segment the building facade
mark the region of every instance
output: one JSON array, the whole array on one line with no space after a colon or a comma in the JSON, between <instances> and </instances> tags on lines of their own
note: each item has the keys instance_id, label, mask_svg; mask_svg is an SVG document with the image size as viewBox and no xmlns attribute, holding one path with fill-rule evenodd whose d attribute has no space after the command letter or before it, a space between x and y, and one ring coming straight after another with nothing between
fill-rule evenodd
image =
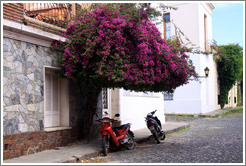
<instances>
[{"instance_id":1,"label":"building facade","mask_svg":"<svg viewBox=\"0 0 246 166\"><path fill-rule=\"evenodd\" d=\"M3 37L2 50L3 72L2 76L3 82L3 108L2 106L3 114L3 160L39 152L59 146L65 146L77 140L82 138L81 126L83 119L83 106L84 101L73 82L60 78L57 73L60 69L60 65L56 57L63 53L58 50L54 50L49 47L53 40L66 40L61 35L66 29L65 21L70 19L83 4L64 4L60 6L50 3L3 3ZM150 112L157 109L156 115L160 118L161 122L165 123L164 108L164 102L162 93L139 93L127 91L120 89L113 90L109 89L103 89L99 97L98 108L98 115L103 117L106 110L112 118L117 113L121 113L120 120L121 124L128 123L132 123L132 129L134 130L146 127L145 121L144 117ZM99 136L99 124L95 122L93 126L94 135Z\"/></svg>"},{"instance_id":2,"label":"building facade","mask_svg":"<svg viewBox=\"0 0 246 166\"><path fill-rule=\"evenodd\" d=\"M166 39L176 35L181 30L184 35L180 36L184 43L187 43L187 46L194 48L193 51L198 53L189 53L190 58L193 62L195 69L199 76L198 81L190 79L189 84L177 88L174 93L171 94L165 93L164 97L165 101L165 113L170 114L174 113L177 114L201 114L220 109L219 100L220 93L219 91L218 78L217 67L216 62L211 51L213 51L210 46L216 44L212 39L212 13L215 8L211 3L193 2L195 3L168 3L167 6L177 7L177 10L169 10L167 9L164 13L164 19L166 16L166 20L164 23L164 31ZM234 87L229 97L230 98L229 103L224 107L233 107L237 105L237 93ZM205 77L204 69L208 67L210 71L208 77ZM205 54L200 52L205 52Z\"/></svg>"},{"instance_id":3,"label":"building facade","mask_svg":"<svg viewBox=\"0 0 246 166\"><path fill-rule=\"evenodd\" d=\"M49 3L44 4L40 3L3 3L3 32L2 55L3 69L2 73L3 87L2 99L3 129L3 145L3 160L20 156L34 153L60 146L64 146L81 138L81 133L82 107L83 99L79 98L79 93L74 83L59 77L57 73L60 69L60 65L57 58L62 52L58 50L54 50L49 47L53 40L66 40L60 34L66 30L60 23L58 27L57 22L69 19L71 17L72 9L76 9L74 4L64 4L59 6ZM57 20L51 24L50 20ZM48 16L43 14L48 12Z\"/></svg>"}]
</instances>

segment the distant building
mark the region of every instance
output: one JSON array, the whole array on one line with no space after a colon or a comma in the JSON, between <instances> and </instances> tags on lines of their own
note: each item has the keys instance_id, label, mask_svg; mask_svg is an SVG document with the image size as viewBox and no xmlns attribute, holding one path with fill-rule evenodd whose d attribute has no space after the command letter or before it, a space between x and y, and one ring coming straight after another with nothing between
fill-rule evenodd
<instances>
[{"instance_id":1,"label":"distant building","mask_svg":"<svg viewBox=\"0 0 246 166\"><path fill-rule=\"evenodd\" d=\"M205 55L205 54L198 53L192 54L191 52L190 57L192 60L198 75L204 77L199 79L199 81L195 81L191 80L189 84L179 87L172 94L164 92L165 108L165 113L197 114L209 112L220 108L219 102L220 98L220 94L219 90L217 68L216 63L212 54ZM214 10L214 6L210 3L195 2L193 3L182 3L167 3L166 5L179 8L177 10L173 10L167 9L164 13L164 37L167 39L175 35L177 29L174 28L178 27L185 35L181 38L186 44L190 42L196 46L192 46L191 44L187 45L190 47L195 47L194 51L195 50L206 52L212 52L210 45L215 44L212 38L212 11ZM229 94L229 103L224 107L235 107L237 104L237 91L235 85ZM204 70L207 66L210 71L208 77L205 77ZM190 40L185 39L186 37Z\"/></svg>"}]
</instances>

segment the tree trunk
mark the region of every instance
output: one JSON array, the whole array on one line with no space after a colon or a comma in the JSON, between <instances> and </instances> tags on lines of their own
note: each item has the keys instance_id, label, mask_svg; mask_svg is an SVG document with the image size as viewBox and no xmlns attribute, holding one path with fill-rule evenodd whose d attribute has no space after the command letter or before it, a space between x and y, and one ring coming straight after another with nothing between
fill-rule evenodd
<instances>
[{"instance_id":1,"label":"tree trunk","mask_svg":"<svg viewBox=\"0 0 246 166\"><path fill-rule=\"evenodd\" d=\"M96 113L98 108L97 109L98 98L101 91L101 89L99 90L95 90L95 89L92 91L89 90L86 96L86 100L84 113L83 117L83 131L82 131L85 138L88 138L86 139L91 140L92 138L92 126L93 118L95 114Z\"/></svg>"}]
</instances>

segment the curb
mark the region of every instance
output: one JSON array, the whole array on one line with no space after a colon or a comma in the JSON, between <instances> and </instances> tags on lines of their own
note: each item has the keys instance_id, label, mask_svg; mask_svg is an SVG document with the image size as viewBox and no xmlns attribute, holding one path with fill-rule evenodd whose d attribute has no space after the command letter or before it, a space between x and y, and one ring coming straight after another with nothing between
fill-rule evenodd
<instances>
[{"instance_id":1,"label":"curb","mask_svg":"<svg viewBox=\"0 0 246 166\"><path fill-rule=\"evenodd\" d=\"M207 118L215 118L217 116L215 115L199 115L196 117Z\"/></svg>"},{"instance_id":2,"label":"curb","mask_svg":"<svg viewBox=\"0 0 246 166\"><path fill-rule=\"evenodd\" d=\"M190 124L187 124L179 127L165 132L167 134L173 133L178 131L182 129L184 129L190 127Z\"/></svg>"},{"instance_id":3,"label":"curb","mask_svg":"<svg viewBox=\"0 0 246 166\"><path fill-rule=\"evenodd\" d=\"M70 159L62 161L59 161L59 163L76 163L82 160L83 160L99 156L101 154L101 150L98 152L93 152L88 154L82 155L75 155L71 157L70 158Z\"/></svg>"},{"instance_id":4,"label":"curb","mask_svg":"<svg viewBox=\"0 0 246 166\"><path fill-rule=\"evenodd\" d=\"M208 114L210 113L200 114L177 114L173 116L182 116L180 117L185 116L199 118L199 117L202 118L216 118L233 110L236 110L244 107L235 107L233 108L224 109L218 110L214 110L217 112L212 111L212 113ZM167 113L166 115L168 115Z\"/></svg>"}]
</instances>

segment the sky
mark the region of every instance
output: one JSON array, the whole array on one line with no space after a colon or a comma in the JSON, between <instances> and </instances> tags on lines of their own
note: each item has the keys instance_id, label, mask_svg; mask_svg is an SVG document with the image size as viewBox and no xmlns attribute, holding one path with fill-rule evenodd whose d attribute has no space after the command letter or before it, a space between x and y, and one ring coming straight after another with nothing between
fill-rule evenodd
<instances>
[{"instance_id":1,"label":"sky","mask_svg":"<svg viewBox=\"0 0 246 166\"><path fill-rule=\"evenodd\" d=\"M237 43L241 46L244 46L243 40L245 35L243 32L245 30L243 27L245 18L243 16L243 9L244 5L242 1L238 3L232 1L228 1L229 3L224 2L222 3L211 3L213 4L215 8L213 11L213 20L212 25L213 29L212 30L213 35L213 39L217 41L217 45L222 45L233 44Z\"/></svg>"}]
</instances>

